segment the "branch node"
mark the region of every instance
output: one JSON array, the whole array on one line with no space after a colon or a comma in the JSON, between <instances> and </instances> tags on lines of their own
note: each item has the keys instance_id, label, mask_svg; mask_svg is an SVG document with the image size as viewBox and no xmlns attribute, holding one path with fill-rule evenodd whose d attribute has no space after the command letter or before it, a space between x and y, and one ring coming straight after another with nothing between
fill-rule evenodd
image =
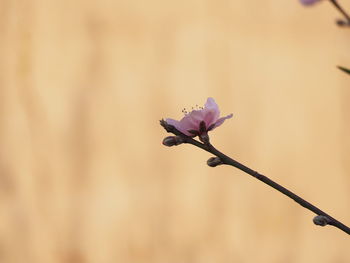
<instances>
[{"instance_id":1,"label":"branch node","mask_svg":"<svg viewBox=\"0 0 350 263\"><path fill-rule=\"evenodd\" d=\"M162 144L163 142L163 145L170 147L179 145L185 142L183 138L179 136L169 136L164 138Z\"/></svg>"},{"instance_id":2,"label":"branch node","mask_svg":"<svg viewBox=\"0 0 350 263\"><path fill-rule=\"evenodd\" d=\"M318 215L314 217L313 220L313 221L315 225L324 226L328 225L331 221L327 216L322 215Z\"/></svg>"},{"instance_id":3,"label":"branch node","mask_svg":"<svg viewBox=\"0 0 350 263\"><path fill-rule=\"evenodd\" d=\"M223 162L221 159L222 158L216 157L212 157L208 159L207 164L207 165L211 167L215 167L224 163Z\"/></svg>"}]
</instances>

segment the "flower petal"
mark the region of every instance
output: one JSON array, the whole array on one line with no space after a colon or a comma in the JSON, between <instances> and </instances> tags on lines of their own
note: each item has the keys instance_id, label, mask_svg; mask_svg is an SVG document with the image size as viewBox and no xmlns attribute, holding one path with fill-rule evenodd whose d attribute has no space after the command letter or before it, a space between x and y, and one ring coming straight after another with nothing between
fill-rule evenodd
<instances>
[{"instance_id":1,"label":"flower petal","mask_svg":"<svg viewBox=\"0 0 350 263\"><path fill-rule=\"evenodd\" d=\"M215 123L218 119L220 115L220 111L218 106L213 98L208 98L204 108L203 110L204 116L204 120L206 123L207 127L208 127Z\"/></svg>"},{"instance_id":2,"label":"flower petal","mask_svg":"<svg viewBox=\"0 0 350 263\"><path fill-rule=\"evenodd\" d=\"M233 114L232 113L228 115L217 120L214 127L213 128L214 130L217 126L218 127L222 124L223 124L226 119L228 119L232 118Z\"/></svg>"},{"instance_id":3,"label":"flower petal","mask_svg":"<svg viewBox=\"0 0 350 263\"><path fill-rule=\"evenodd\" d=\"M204 118L205 117L204 110L192 110L190 113L185 116L185 117L189 117L193 123L199 126L199 124Z\"/></svg>"},{"instance_id":4,"label":"flower petal","mask_svg":"<svg viewBox=\"0 0 350 263\"><path fill-rule=\"evenodd\" d=\"M169 118L168 118L165 120L167 124L174 126L176 129L179 123L179 121Z\"/></svg>"},{"instance_id":5,"label":"flower petal","mask_svg":"<svg viewBox=\"0 0 350 263\"><path fill-rule=\"evenodd\" d=\"M183 133L188 136L193 136L193 134L188 132L188 130L199 130L199 122L201 121L197 121L193 120L189 114L188 114L179 121L172 119L166 119L166 122L171 125L175 126L175 128Z\"/></svg>"},{"instance_id":6,"label":"flower petal","mask_svg":"<svg viewBox=\"0 0 350 263\"><path fill-rule=\"evenodd\" d=\"M187 135L191 135L192 134L187 131L189 130L198 130L199 128L199 126L198 121L193 120L189 115L187 115L181 119L179 125L179 129L181 129L181 131Z\"/></svg>"},{"instance_id":7,"label":"flower petal","mask_svg":"<svg viewBox=\"0 0 350 263\"><path fill-rule=\"evenodd\" d=\"M204 118L203 119L205 122L207 127L211 126L212 124L216 123L217 119L218 120L220 112L219 114L219 112L214 110L215 109L203 109L205 110L204 114Z\"/></svg>"},{"instance_id":8,"label":"flower petal","mask_svg":"<svg viewBox=\"0 0 350 263\"><path fill-rule=\"evenodd\" d=\"M205 108L213 108L219 110L218 106L213 98L209 97L206 102L205 104Z\"/></svg>"},{"instance_id":9,"label":"flower petal","mask_svg":"<svg viewBox=\"0 0 350 263\"><path fill-rule=\"evenodd\" d=\"M167 118L166 121L168 124L173 126L178 130L183 133L187 135L189 135L191 134L187 132L188 129L187 128L183 129L184 124L180 122L183 120L179 121L169 118Z\"/></svg>"}]
</instances>

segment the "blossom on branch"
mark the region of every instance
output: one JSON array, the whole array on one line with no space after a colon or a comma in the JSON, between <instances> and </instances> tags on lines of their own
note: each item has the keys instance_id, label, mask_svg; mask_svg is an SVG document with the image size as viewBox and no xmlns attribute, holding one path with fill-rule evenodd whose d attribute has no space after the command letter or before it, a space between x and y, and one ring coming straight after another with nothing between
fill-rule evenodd
<instances>
[{"instance_id":1,"label":"blossom on branch","mask_svg":"<svg viewBox=\"0 0 350 263\"><path fill-rule=\"evenodd\" d=\"M186 115L179 121L168 118L166 120L167 124L174 126L178 130L188 136L194 137L203 135L221 125L227 119L231 118L234 115L232 114L220 118L220 111L218 106L213 98L208 98L206 103L204 107L201 107L188 112L184 109L183 112Z\"/></svg>"}]
</instances>

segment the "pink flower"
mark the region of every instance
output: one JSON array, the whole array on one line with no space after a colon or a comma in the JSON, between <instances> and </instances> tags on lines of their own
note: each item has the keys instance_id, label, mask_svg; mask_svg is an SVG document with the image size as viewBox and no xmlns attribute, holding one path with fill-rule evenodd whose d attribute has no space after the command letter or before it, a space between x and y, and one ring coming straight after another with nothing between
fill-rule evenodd
<instances>
[{"instance_id":1,"label":"pink flower","mask_svg":"<svg viewBox=\"0 0 350 263\"><path fill-rule=\"evenodd\" d=\"M317 2L322 1L320 0L300 0L300 2L304 5L312 5L316 3Z\"/></svg>"},{"instance_id":2,"label":"pink flower","mask_svg":"<svg viewBox=\"0 0 350 263\"><path fill-rule=\"evenodd\" d=\"M178 130L188 136L194 137L198 135L199 136L208 132L220 126L227 119L231 118L234 114L230 114L224 117L219 118L220 116L220 112L218 106L215 102L213 98L208 98L204 108L202 108L188 112L184 110L185 116L179 121L172 119L166 119L166 122L170 125L174 126Z\"/></svg>"}]
</instances>

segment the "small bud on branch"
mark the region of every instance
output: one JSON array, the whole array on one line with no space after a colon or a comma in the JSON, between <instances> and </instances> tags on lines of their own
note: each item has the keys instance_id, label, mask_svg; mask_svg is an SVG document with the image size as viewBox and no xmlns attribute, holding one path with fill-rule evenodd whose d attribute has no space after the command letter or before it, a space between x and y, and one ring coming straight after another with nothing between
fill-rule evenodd
<instances>
[{"instance_id":1,"label":"small bud on branch","mask_svg":"<svg viewBox=\"0 0 350 263\"><path fill-rule=\"evenodd\" d=\"M215 167L224 163L222 161L219 157L212 157L210 158L209 158L207 162L208 166L213 167Z\"/></svg>"},{"instance_id":2,"label":"small bud on branch","mask_svg":"<svg viewBox=\"0 0 350 263\"><path fill-rule=\"evenodd\" d=\"M176 146L181 144L184 143L184 139L182 137L178 136L169 136L163 139L163 145L170 147L172 146Z\"/></svg>"},{"instance_id":3,"label":"small bud on branch","mask_svg":"<svg viewBox=\"0 0 350 263\"><path fill-rule=\"evenodd\" d=\"M325 226L331 222L331 221L328 217L321 215L319 215L315 217L314 218L313 220L314 224L321 226Z\"/></svg>"},{"instance_id":4,"label":"small bud on branch","mask_svg":"<svg viewBox=\"0 0 350 263\"><path fill-rule=\"evenodd\" d=\"M242 164L219 151L209 142L209 137L207 131L208 124L203 117L206 117L208 121L210 115L207 113L200 115L203 118L193 118L197 114L196 112L191 116L192 111L190 116L185 116L180 122L169 119L160 121L161 126L163 126L166 131L174 134L175 136L166 137L162 142L167 146L171 146L176 145L177 141L176 137L182 138L181 143L186 143L191 144L208 152L216 156L217 157L212 157L206 162L209 166L214 167L221 164L231 165L250 175L273 188L296 202L305 208L313 212L317 215L313 220L315 224L320 226L331 225L341 230L350 235L350 228L307 201L286 188L254 170ZM203 143L194 139L195 135L190 132L184 127L189 127L190 119L183 121L186 117L196 121L194 125L192 122L191 130L198 131L198 136ZM211 118L212 121L216 119L216 124L218 121L218 114L215 112L215 118ZM201 138L201 134L206 134L207 138ZM224 119L232 117L232 115L222 118L222 123ZM213 98L211 102L215 103ZM217 104L215 104L217 109L218 112ZM201 122L205 122L205 125Z\"/></svg>"}]
</instances>

